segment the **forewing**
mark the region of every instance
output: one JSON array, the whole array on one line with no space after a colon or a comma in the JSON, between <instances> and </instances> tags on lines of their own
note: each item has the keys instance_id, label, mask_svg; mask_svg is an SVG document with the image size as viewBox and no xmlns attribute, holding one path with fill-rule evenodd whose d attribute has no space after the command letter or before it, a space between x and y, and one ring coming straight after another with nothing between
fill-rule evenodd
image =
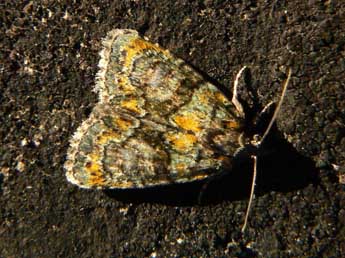
<instances>
[{"instance_id":1,"label":"forewing","mask_svg":"<svg viewBox=\"0 0 345 258\"><path fill-rule=\"evenodd\" d=\"M114 106L107 104L98 104L94 109L88 119L82 123L74 135L70 142L71 146L68 153L65 165L66 173L68 180L73 183L85 188L122 188L139 187L145 184L149 185L154 183L159 184L166 183L167 177L168 157L161 146L155 145L147 141L146 136L138 134L144 127L138 119Z\"/></svg>"},{"instance_id":2,"label":"forewing","mask_svg":"<svg viewBox=\"0 0 345 258\"><path fill-rule=\"evenodd\" d=\"M192 68L180 59L175 58L167 51L140 38L136 32L131 30L112 30L104 41L96 87L100 101L93 110L91 116L78 129L72 140L66 164L67 177L71 182L87 188L122 188L141 187L198 180L225 169L230 169L233 155L239 147L238 141L242 125L234 107L215 86L207 82Z\"/></svg>"}]
</instances>

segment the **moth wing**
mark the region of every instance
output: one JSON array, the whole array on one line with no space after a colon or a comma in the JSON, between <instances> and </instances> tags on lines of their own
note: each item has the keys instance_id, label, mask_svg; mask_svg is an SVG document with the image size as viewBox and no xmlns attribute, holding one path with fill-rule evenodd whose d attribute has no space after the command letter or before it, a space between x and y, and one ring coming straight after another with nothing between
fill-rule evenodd
<instances>
[{"instance_id":1,"label":"moth wing","mask_svg":"<svg viewBox=\"0 0 345 258\"><path fill-rule=\"evenodd\" d=\"M233 155L239 147L238 140L241 130L241 122L236 113L236 109L215 86L207 82L203 78L181 59L174 58L168 51L146 41L138 36L137 32L130 30L115 30L110 32L103 43L104 47L96 86L100 100L89 117L78 129L72 140L65 165L67 178L71 182L85 188L131 188L192 181L204 178L218 171L230 168Z\"/></svg>"},{"instance_id":2,"label":"moth wing","mask_svg":"<svg viewBox=\"0 0 345 258\"><path fill-rule=\"evenodd\" d=\"M70 144L71 146L68 152L65 167L67 179L72 183L84 188L121 188L142 187L146 185L163 184L168 183L168 157L162 146L157 145L153 146L148 137L138 131L142 132L145 126L140 120L122 110L108 104L97 104L93 110L89 118L82 123L72 138Z\"/></svg>"}]
</instances>

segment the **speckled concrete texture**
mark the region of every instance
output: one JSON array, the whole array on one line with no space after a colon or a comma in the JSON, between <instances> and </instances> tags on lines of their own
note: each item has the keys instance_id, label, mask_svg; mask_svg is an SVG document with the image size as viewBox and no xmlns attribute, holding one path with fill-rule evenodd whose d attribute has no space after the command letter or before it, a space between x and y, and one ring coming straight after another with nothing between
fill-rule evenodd
<instances>
[{"instance_id":1,"label":"speckled concrete texture","mask_svg":"<svg viewBox=\"0 0 345 258\"><path fill-rule=\"evenodd\" d=\"M338 181L345 168L345 5L342 1L213 1L176 1L42 1L1 1L0 9L0 156L0 257L265 257L345 257L345 186ZM99 191L83 190L66 182L63 169L69 138L82 121L88 117L97 100L96 94L92 92L101 46L101 39L111 28L128 28L135 29L194 66L215 83L229 90L238 70L245 64L251 68L251 85L261 106L279 98L287 67L291 67L293 74L273 138L267 142L267 151L259 161L259 174L256 197L245 235L240 232L247 204L252 170L250 162L240 163L235 172L230 171L224 178L212 180L203 194L202 204L196 202L204 183L198 183L129 191Z\"/></svg>"}]
</instances>

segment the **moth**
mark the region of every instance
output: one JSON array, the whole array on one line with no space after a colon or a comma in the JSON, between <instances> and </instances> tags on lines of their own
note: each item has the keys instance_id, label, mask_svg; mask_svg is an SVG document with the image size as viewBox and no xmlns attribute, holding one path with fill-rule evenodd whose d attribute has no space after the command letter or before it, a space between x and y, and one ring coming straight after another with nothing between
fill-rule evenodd
<instances>
[{"instance_id":1,"label":"moth","mask_svg":"<svg viewBox=\"0 0 345 258\"><path fill-rule=\"evenodd\" d=\"M215 86L206 80L183 60L175 57L167 50L140 37L137 31L125 29L113 29L102 41L103 48L100 53L99 70L97 74L95 90L98 94L99 100L88 117L78 128L71 139L64 166L68 181L82 188L107 189L122 188L140 188L199 180L231 170L234 159L240 149L244 148L243 133L245 116L242 105L238 99L238 81L246 67L242 68L237 75L234 83L233 96L231 101ZM270 124L262 138L250 144L259 149L275 120L284 96L291 72L289 72L282 95ZM253 197L256 173L256 159L254 155L254 176L250 204ZM249 203L246 218L249 212Z\"/></svg>"}]
</instances>

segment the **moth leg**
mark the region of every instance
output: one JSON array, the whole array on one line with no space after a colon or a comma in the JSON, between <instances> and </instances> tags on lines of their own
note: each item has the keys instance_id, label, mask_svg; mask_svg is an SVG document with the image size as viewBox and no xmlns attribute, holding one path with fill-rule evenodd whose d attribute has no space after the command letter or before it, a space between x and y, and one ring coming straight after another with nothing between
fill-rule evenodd
<instances>
[{"instance_id":1,"label":"moth leg","mask_svg":"<svg viewBox=\"0 0 345 258\"><path fill-rule=\"evenodd\" d=\"M243 74L243 73L247 68L247 66L245 66L241 68L241 69L237 74L235 78L233 89L232 103L233 103L237 110L240 116L240 117L244 118L245 116L244 109L242 105L238 99L238 93L239 81Z\"/></svg>"},{"instance_id":2,"label":"moth leg","mask_svg":"<svg viewBox=\"0 0 345 258\"><path fill-rule=\"evenodd\" d=\"M270 102L266 105L265 106L261 111L259 115L259 116L263 115L272 111L272 105L273 105L276 103L272 101Z\"/></svg>"},{"instance_id":3,"label":"moth leg","mask_svg":"<svg viewBox=\"0 0 345 258\"><path fill-rule=\"evenodd\" d=\"M258 129L257 130L257 135L255 135L256 139L254 140L259 140L256 142L257 144L266 129L271 119L272 119L276 104L276 102L271 101L260 111L258 115L256 115L254 123L253 122L254 128ZM254 144L255 145L256 144L252 142L252 144ZM260 137L258 136L261 135Z\"/></svg>"},{"instance_id":4,"label":"moth leg","mask_svg":"<svg viewBox=\"0 0 345 258\"><path fill-rule=\"evenodd\" d=\"M276 102L272 101L269 102L269 103L264 106L264 107L257 116L255 124L258 126L260 125L260 122L264 121L268 122L272 117L275 110L276 104Z\"/></svg>"}]
</instances>

